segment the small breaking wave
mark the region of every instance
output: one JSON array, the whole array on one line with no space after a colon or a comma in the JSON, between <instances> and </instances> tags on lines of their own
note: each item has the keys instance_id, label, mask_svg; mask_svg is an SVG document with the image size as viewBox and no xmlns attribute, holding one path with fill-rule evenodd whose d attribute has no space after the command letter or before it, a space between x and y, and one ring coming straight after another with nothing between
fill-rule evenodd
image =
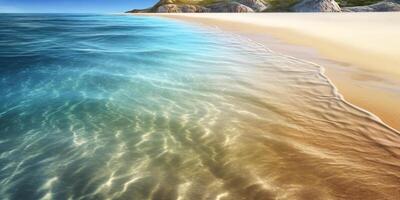
<instances>
[{"instance_id":1,"label":"small breaking wave","mask_svg":"<svg viewBox=\"0 0 400 200\"><path fill-rule=\"evenodd\" d=\"M0 15L2 30L15 30L20 34L11 36L9 31L0 31L1 38L12 39L6 43L0 43L1 70L0 103L0 195L6 199L396 199L398 194L400 162L399 133L382 123L377 117L346 102L323 73L323 68L308 62L269 51L266 47L244 38L211 29L203 29L146 17L86 15L39 15L32 21L28 15L15 18ZM47 28L31 32L23 31L40 25ZM12 52L33 57L20 57ZM20 22L32 24L26 28ZM23 42L28 38L34 42Z\"/></svg>"}]
</instances>

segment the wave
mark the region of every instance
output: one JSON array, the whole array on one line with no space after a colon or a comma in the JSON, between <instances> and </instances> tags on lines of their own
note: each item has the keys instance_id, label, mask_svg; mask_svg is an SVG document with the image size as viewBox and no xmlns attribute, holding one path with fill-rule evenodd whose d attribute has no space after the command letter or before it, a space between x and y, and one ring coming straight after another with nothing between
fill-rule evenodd
<instances>
[{"instance_id":1,"label":"wave","mask_svg":"<svg viewBox=\"0 0 400 200\"><path fill-rule=\"evenodd\" d=\"M399 133L384 124L377 117L346 102L323 72L323 68L312 63L272 52L264 46L247 39L212 29L199 28L159 19L125 16L79 15L38 16L37 22L54 27L35 32L21 32L14 38L6 31L0 31L1 37L12 41L11 45L0 42L1 71L7 72L0 75L0 161L0 195L7 199L229 199L396 199L400 166ZM13 25L12 16L0 15L7 24L0 23L2 29L17 30L22 27ZM30 15L17 17L19 21L29 20ZM25 43L23 38L32 38L32 43ZM79 29L82 24L89 25L84 31ZM86 32L100 27L101 32ZM30 55L29 60L19 55Z\"/></svg>"}]
</instances>

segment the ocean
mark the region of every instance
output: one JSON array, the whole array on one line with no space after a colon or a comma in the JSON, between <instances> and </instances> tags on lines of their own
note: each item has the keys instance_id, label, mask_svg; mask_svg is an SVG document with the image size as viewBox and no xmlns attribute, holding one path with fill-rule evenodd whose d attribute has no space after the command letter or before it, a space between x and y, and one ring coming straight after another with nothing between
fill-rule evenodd
<instances>
[{"instance_id":1,"label":"ocean","mask_svg":"<svg viewBox=\"0 0 400 200\"><path fill-rule=\"evenodd\" d=\"M245 38L224 32L212 27L202 27L162 18L121 15L69 14L0 14L0 199L28 200L33 199L179 199L225 199L395 199L400 197L400 150L399 146L400 134L383 123L376 116L346 102L323 73L323 68L312 63L272 52L267 47Z\"/></svg>"}]
</instances>

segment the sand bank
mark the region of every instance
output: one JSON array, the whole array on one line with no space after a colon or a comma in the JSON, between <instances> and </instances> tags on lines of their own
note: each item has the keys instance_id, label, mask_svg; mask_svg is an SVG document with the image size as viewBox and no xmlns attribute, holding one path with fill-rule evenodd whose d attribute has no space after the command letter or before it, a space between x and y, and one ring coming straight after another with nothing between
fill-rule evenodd
<instances>
[{"instance_id":1,"label":"sand bank","mask_svg":"<svg viewBox=\"0 0 400 200\"><path fill-rule=\"evenodd\" d=\"M325 67L327 76L332 80L346 100L377 115L386 123L399 130L400 126L400 21L400 13L272 13L230 14L208 13L206 14L150 14L211 26L216 26L221 29L245 36L262 43L274 51L314 62Z\"/></svg>"}]
</instances>

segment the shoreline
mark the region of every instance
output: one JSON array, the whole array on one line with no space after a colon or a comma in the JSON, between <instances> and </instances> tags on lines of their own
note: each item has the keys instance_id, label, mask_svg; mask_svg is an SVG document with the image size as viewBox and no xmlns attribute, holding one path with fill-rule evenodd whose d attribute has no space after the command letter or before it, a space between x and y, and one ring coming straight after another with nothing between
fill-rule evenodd
<instances>
[{"instance_id":1,"label":"shoreline","mask_svg":"<svg viewBox=\"0 0 400 200\"><path fill-rule=\"evenodd\" d=\"M354 45L360 43L355 36L362 35L363 27L356 27L348 32L354 35L353 41L347 41L348 45L344 45L345 41L338 42L326 40L333 35L325 35L324 40L311 34L299 32L293 24L300 24L295 26L301 26L301 20L317 24L323 20L347 17L342 15L324 13L320 14L295 14L291 13L287 14L278 13L274 14L267 13L259 14L240 14L236 15L228 14L165 14L151 13L142 15L162 17L181 21L197 25L217 27L222 30L246 37L265 46L275 52L311 62L324 68L324 73L338 90L343 99L365 111L378 116L383 123L396 130L400 130L400 109L395 110L400 99L400 51L392 51L397 48L396 44L400 43L400 39L386 43L381 44L377 49L382 52L373 52L370 47L379 46L374 39L365 49L357 49ZM377 13L379 20L387 20L394 15L392 22L400 19L400 13L391 13L387 15L383 13ZM324 34L327 30L326 26L330 26L329 31L334 30L339 24L331 23L321 27L320 34ZM356 21L370 17L369 13L357 17ZM394 33L400 33L400 28L388 33L387 40ZM387 30L379 29L377 35L385 35ZM289 16L280 23L280 19L272 19L285 16ZM272 20L271 22L257 21L263 18ZM319 18L316 22L308 21L313 18ZM386 46L389 53L383 56ZM246 23L252 18L256 22ZM366 39L365 35L360 37L361 41ZM351 61L345 57L354 57ZM342 38L349 33L342 33ZM386 61L383 57L391 58ZM370 61L368 65L362 64Z\"/></svg>"}]
</instances>

